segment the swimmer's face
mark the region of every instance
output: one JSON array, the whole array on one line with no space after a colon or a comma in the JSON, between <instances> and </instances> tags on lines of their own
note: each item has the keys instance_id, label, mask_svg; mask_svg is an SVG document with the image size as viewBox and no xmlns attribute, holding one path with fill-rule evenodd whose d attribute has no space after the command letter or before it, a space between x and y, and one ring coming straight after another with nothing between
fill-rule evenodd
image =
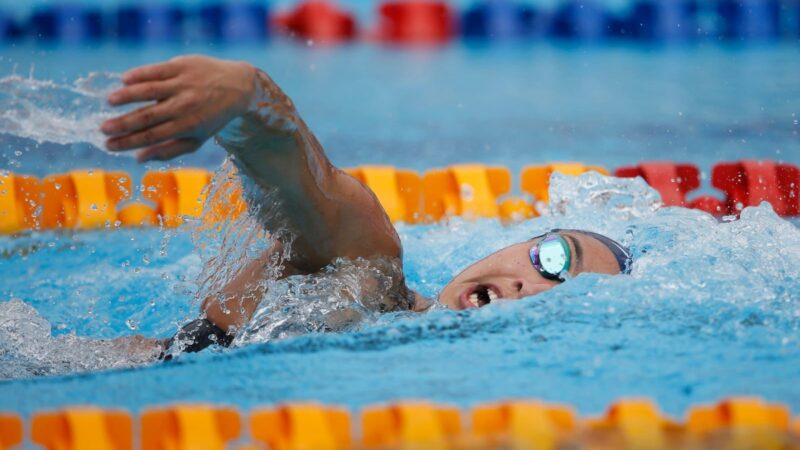
<instances>
[{"instance_id":1,"label":"swimmer's face","mask_svg":"<svg viewBox=\"0 0 800 450\"><path fill-rule=\"evenodd\" d=\"M529 249L543 238L543 237L506 247L471 265L455 277L440 293L439 301L449 308L458 310L483 306L496 299L514 300L538 294L556 286L560 282L544 278L533 266L529 254ZM608 247L593 237L579 233L565 231L559 232L567 240L573 258L569 270L571 277L586 272L606 274L620 274L619 266L613 253Z\"/></svg>"}]
</instances>

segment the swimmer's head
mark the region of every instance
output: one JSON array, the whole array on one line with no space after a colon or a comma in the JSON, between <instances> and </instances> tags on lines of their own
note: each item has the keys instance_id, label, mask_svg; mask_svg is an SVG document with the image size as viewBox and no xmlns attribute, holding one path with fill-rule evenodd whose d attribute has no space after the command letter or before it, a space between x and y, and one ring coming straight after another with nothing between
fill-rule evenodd
<instances>
[{"instance_id":1,"label":"swimmer's head","mask_svg":"<svg viewBox=\"0 0 800 450\"><path fill-rule=\"evenodd\" d=\"M565 280L584 272L607 274L613 275L628 272L630 265L629 251L615 241L599 234L577 230L553 230L552 232L500 250L472 264L455 277L440 293L439 301L449 308L457 310L483 306L497 299L514 300L534 295L552 288ZM565 269L559 273L561 266Z\"/></svg>"}]
</instances>

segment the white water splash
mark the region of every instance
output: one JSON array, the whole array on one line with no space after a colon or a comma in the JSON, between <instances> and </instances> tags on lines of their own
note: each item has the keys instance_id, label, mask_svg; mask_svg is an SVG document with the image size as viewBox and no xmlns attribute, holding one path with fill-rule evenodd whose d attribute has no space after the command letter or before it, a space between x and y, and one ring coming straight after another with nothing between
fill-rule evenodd
<instances>
[{"instance_id":1,"label":"white water splash","mask_svg":"<svg viewBox=\"0 0 800 450\"><path fill-rule=\"evenodd\" d=\"M657 208L659 195L635 179L624 180L588 174L578 177L554 177L550 196L557 203L552 215L505 227L495 220L469 222L457 218L444 225L398 227L405 251L404 270L411 287L424 295L433 296L460 270L492 252L555 228L576 228L599 232L629 245L635 258L631 276L604 276L584 274L530 301L516 302L508 308L487 308L467 313L436 313L398 322L398 314L380 314L380 296L362 288L366 283L376 283L388 291L397 280L391 274L393 270L373 261L339 261L316 276L296 276L277 281L274 273L265 277L262 286L268 287L252 320L236 337L236 346L325 331L353 331L315 338L311 344L345 342L355 347L389 346L412 339L435 339L439 336L480 334L486 329L508 329L503 335L515 336L521 323L530 326L530 334L549 326L562 326L558 320L560 308L573 313L589 309L591 318L603 316L596 312L610 310L643 318L662 317L660 326L668 331L694 327L697 321L721 324L738 334L746 324L758 320L776 324L768 330L778 338L792 340L797 334L797 281L800 277L800 229L777 216L767 204L743 210L740 221L720 222L706 213L682 208ZM128 366L144 362L118 351L107 341L96 341L71 335L52 337L49 324L30 307L16 300L0 306L0 376L20 377ZM235 276L244 263L254 260L269 243L258 238L265 232L259 222L244 216L213 229L204 228L195 235L205 266L200 277L200 295L211 294ZM109 292L127 291L133 283L145 291L165 289L163 285L141 286L127 278L109 285ZM230 173L220 171L209 198L226 194L221 183ZM64 285L56 293L68 296L72 285ZM293 339L278 345L292 348ZM693 310L686 318L680 315L688 308ZM280 261L276 259L269 268L276 269ZM364 332L369 338L359 341Z\"/></svg>"},{"instance_id":2,"label":"white water splash","mask_svg":"<svg viewBox=\"0 0 800 450\"><path fill-rule=\"evenodd\" d=\"M112 73L92 73L85 78L80 78L71 84L63 84L12 75L0 79L0 132L32 140L38 143L50 142L60 144L89 143L100 149L104 149L105 136L99 128L102 122L131 109L131 107L114 108L108 105L106 98L109 93L121 85L120 75ZM124 154L133 156L128 152L111 154L117 155Z\"/></svg>"},{"instance_id":3,"label":"white water splash","mask_svg":"<svg viewBox=\"0 0 800 450\"><path fill-rule=\"evenodd\" d=\"M52 336L51 325L31 306L18 299L0 303L0 379L17 378L112 368L118 368L136 366L152 361L157 352L156 348L141 339L133 338L117 340L101 340L82 337L71 334Z\"/></svg>"},{"instance_id":4,"label":"white water splash","mask_svg":"<svg viewBox=\"0 0 800 450\"><path fill-rule=\"evenodd\" d=\"M649 216L662 206L660 194L652 188L640 177L632 178L619 178L602 175L596 172L588 172L578 177L568 176L554 171L551 177L549 190L550 202L549 209L551 214L558 216L567 216L579 211L586 212L593 210L612 215L618 219L625 220Z\"/></svg>"}]
</instances>

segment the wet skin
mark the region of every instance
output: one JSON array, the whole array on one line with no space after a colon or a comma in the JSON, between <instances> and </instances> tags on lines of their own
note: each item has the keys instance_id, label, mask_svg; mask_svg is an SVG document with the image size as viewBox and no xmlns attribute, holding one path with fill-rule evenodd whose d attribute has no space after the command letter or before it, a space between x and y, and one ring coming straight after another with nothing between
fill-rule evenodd
<instances>
[{"instance_id":1,"label":"wet skin","mask_svg":"<svg viewBox=\"0 0 800 450\"><path fill-rule=\"evenodd\" d=\"M338 258L386 258L399 262L391 275L400 285L385 293L397 304L396 298L413 296L413 311L424 311L432 302L411 292L405 284L402 268L402 247L397 233L377 198L366 186L331 164L318 140L300 117L291 100L267 74L246 63L220 60L196 55L179 57L166 62L132 69L121 76L124 86L109 95L109 104L116 106L145 101L144 106L103 123L101 129L108 136L107 149L115 152L136 151L139 161L168 160L196 150L211 136L235 159L238 170L265 190L276 192L287 222L294 234L292 253L283 263L286 270L281 276L316 273ZM475 263L454 278L439 294L440 303L457 310L486 305L496 299L513 300L537 294L553 287L559 283L543 278L532 266L527 252L535 241L527 241L501 250ZM222 289L204 300L202 314L216 326L228 332L234 332L248 322L262 295L259 282L265 277L265 255L246 267ZM612 251L594 238L574 232L565 232L574 257L570 272L574 276L582 272L620 273ZM265 228L284 225L264 223Z\"/></svg>"},{"instance_id":2,"label":"wet skin","mask_svg":"<svg viewBox=\"0 0 800 450\"><path fill-rule=\"evenodd\" d=\"M542 239L540 238L509 246L484 258L469 266L450 281L439 294L439 301L450 309L459 310L483 306L493 299L515 300L535 295L555 287L560 282L544 278L533 266L529 256L529 249ZM568 242L573 257L569 272L572 277L584 272L607 274L620 274L619 266L612 252L603 244L595 238L575 232L561 232ZM470 299L471 294L478 294L477 305L474 296Z\"/></svg>"}]
</instances>

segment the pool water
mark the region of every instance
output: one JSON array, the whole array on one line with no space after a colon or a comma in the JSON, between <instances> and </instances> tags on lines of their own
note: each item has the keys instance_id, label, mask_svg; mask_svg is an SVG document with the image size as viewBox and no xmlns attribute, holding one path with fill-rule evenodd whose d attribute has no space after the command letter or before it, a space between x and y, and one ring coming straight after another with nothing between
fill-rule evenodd
<instances>
[{"instance_id":1,"label":"pool water","mask_svg":"<svg viewBox=\"0 0 800 450\"><path fill-rule=\"evenodd\" d=\"M61 136L49 136L63 143L98 138L88 132L97 123L96 108L68 107L64 88L93 72L119 73L135 65L161 61L182 53L200 52L232 59L245 59L268 71L294 101L336 165L388 164L420 171L457 162L476 161L518 168L521 164L572 160L614 168L643 160L664 159L696 163L707 172L716 161L748 157L800 162L800 117L797 109L800 87L794 75L800 70L797 45L778 45L731 48L718 45L700 45L663 49L637 46L567 47L541 44L480 46L457 44L431 49L396 49L367 44L316 48L277 40L262 47L134 47L102 46L96 49L20 47L3 48L0 73L56 82L63 89L26 102L13 102L19 94L19 83L0 83L0 104L4 110L0 125L0 157L17 170L41 175L81 165L121 169L139 175L144 168L133 167L128 159L106 156L84 145L39 145L32 151L32 141L18 139L20 128L61 130ZM223 154L216 147L210 145L178 164L218 167Z\"/></svg>"},{"instance_id":2,"label":"pool water","mask_svg":"<svg viewBox=\"0 0 800 450\"><path fill-rule=\"evenodd\" d=\"M461 405L510 397L530 397L573 404L583 413L597 413L622 396L650 396L668 413L681 414L688 405L732 395L758 395L800 411L800 307L800 229L764 205L744 210L741 220L720 222L698 211L657 207L657 194L637 180L614 180L590 174L576 179L556 176L551 190L556 208L551 215L506 228L493 220L398 227L405 248L404 263L410 286L431 297L460 269L495 250L554 228L583 228L608 234L632 248L636 261L632 275L612 277L586 274L532 299L457 313L439 310L419 315L394 313L365 319L357 328L341 333L315 333L179 357L175 362L145 365L91 339L136 334L165 337L197 313L197 277L203 266L189 227L170 232L156 229L37 234L0 241L0 410L31 411L63 405L87 403L134 408L177 401L208 401L248 407L287 400L316 400L354 407L401 398L423 398ZM745 51L715 47L696 47L659 52L641 48L563 48L544 46L481 48L458 46L415 52L364 46L317 49L277 43L265 49L210 49L211 53L249 60L268 70L286 89L339 166L381 163L420 170L451 163L475 161L517 167L524 164L570 159L613 167L657 158L693 162L708 170L713 162L747 157L799 162L797 111L800 87L792 78L800 63L794 47L764 47ZM75 80L91 71L118 72L131 65L163 59L179 49L138 52L104 46L96 51L11 48L4 52L5 74L26 73L23 78L4 79L0 100L7 112L0 120L2 168L41 175L78 167L122 168L137 176L145 170L124 157L113 157L79 141L91 138L80 134L107 113L89 91L74 88ZM222 152L211 144L185 161L171 164L219 167ZM43 80L54 80L55 96L24 93ZM59 126L71 122L52 144L35 142ZM27 78L27 67L35 64L34 81ZM76 96L64 105L64 92Z\"/></svg>"}]
</instances>

